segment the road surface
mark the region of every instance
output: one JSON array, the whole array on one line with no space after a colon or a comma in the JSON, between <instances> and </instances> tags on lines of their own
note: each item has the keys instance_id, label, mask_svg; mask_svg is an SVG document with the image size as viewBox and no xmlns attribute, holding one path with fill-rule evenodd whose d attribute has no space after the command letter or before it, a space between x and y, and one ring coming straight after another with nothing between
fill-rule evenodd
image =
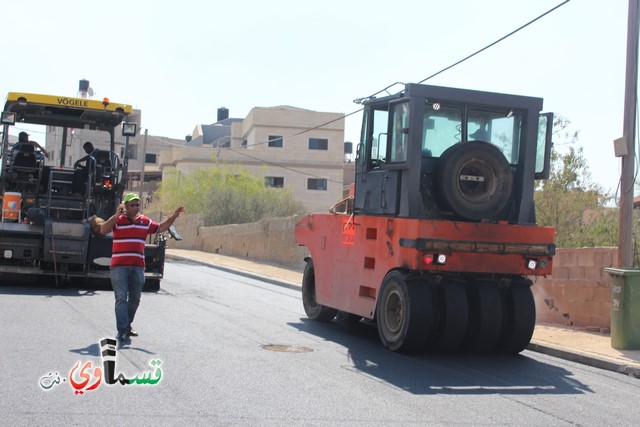
<instances>
[{"instance_id":1,"label":"road surface","mask_svg":"<svg viewBox=\"0 0 640 427\"><path fill-rule=\"evenodd\" d=\"M112 291L104 289L18 287L5 284L0 287L0 409L4 425L52 423L77 424L133 423L143 425L381 425L594 425L637 425L640 414L640 380L527 351L518 356L402 355L382 349L373 323L314 323L305 318L299 292L203 266L182 262L167 262L161 292L144 294L134 326L141 336L116 349L114 377L131 380L133 384L107 384L99 340L116 335Z\"/></svg>"}]
</instances>

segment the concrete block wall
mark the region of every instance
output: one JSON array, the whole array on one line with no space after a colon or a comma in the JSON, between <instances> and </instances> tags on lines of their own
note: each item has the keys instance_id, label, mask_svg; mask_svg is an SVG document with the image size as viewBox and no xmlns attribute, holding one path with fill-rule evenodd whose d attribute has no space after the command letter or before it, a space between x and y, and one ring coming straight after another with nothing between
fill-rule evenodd
<instances>
[{"instance_id":1,"label":"concrete block wall","mask_svg":"<svg viewBox=\"0 0 640 427\"><path fill-rule=\"evenodd\" d=\"M301 217L292 217L288 218L266 219L250 224L239 224L211 227L202 227L197 240L201 240L201 246L203 251L233 256L237 256L260 261L272 262L300 267L304 265L304 258L308 253L305 248L299 246L296 242L294 233L295 225Z\"/></svg>"},{"instance_id":2,"label":"concrete block wall","mask_svg":"<svg viewBox=\"0 0 640 427\"><path fill-rule=\"evenodd\" d=\"M168 247L179 249L190 249L230 256L242 257L254 260L286 265L299 269L304 268L304 257L308 255L306 248L299 246L295 240L295 224L304 216L296 216L284 218L264 219L254 223L204 227L201 215L181 215L175 224L183 239L182 241L169 240Z\"/></svg>"},{"instance_id":3,"label":"concrete block wall","mask_svg":"<svg viewBox=\"0 0 640 427\"><path fill-rule=\"evenodd\" d=\"M546 278L534 279L533 291L536 302L536 313L538 322L562 324L571 326L586 327L593 326L603 328L610 328L610 295L611 277L604 272L604 268L614 266L617 258L617 248L607 247L598 247L594 248L559 249L554 258L553 275Z\"/></svg>"}]
</instances>

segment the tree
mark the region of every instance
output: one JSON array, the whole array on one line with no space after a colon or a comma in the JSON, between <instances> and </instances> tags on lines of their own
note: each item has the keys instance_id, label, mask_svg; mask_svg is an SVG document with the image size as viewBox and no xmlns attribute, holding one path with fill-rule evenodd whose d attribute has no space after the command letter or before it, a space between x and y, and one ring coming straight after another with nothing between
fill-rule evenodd
<instances>
[{"instance_id":1,"label":"tree","mask_svg":"<svg viewBox=\"0 0 640 427\"><path fill-rule=\"evenodd\" d=\"M287 216L305 213L305 209L303 204L295 200L288 189L266 187L263 179L253 176L241 167L223 165L218 167L201 168L188 175L178 172L173 173L164 178L158 191L162 209L167 211L178 206L183 206L191 213L202 213L205 226L254 222L264 218Z\"/></svg>"},{"instance_id":2,"label":"tree","mask_svg":"<svg viewBox=\"0 0 640 427\"><path fill-rule=\"evenodd\" d=\"M556 228L556 246L563 247L608 246L617 245L617 231L616 210L605 207L611 197L603 191L601 187L592 181L582 147L578 146L578 132L571 129L569 120L563 117L556 117L554 124L554 144L551 155L551 167L549 179L537 182L535 200L538 224Z\"/></svg>"}]
</instances>

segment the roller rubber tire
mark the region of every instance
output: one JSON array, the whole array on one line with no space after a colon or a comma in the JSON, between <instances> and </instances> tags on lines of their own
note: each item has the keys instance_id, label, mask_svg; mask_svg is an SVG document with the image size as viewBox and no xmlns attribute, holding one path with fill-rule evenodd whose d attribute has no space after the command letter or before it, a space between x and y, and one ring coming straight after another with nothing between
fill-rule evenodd
<instances>
[{"instance_id":1,"label":"roller rubber tire","mask_svg":"<svg viewBox=\"0 0 640 427\"><path fill-rule=\"evenodd\" d=\"M376 319L380 338L383 345L389 350L404 352L415 352L423 349L432 331L435 318L433 309L431 285L420 281L406 282L404 273L397 271L392 271L385 277L380 290L376 311Z\"/></svg>"},{"instance_id":2,"label":"roller rubber tire","mask_svg":"<svg viewBox=\"0 0 640 427\"><path fill-rule=\"evenodd\" d=\"M444 353L457 351L462 345L466 335L469 317L468 300L466 289L463 283L452 281L447 281L442 284L438 298L438 321L433 341L429 344L429 348L434 351Z\"/></svg>"},{"instance_id":3,"label":"roller rubber tire","mask_svg":"<svg viewBox=\"0 0 640 427\"><path fill-rule=\"evenodd\" d=\"M337 310L321 305L316 302L315 285L315 279L314 266L312 261L308 261L305 267L302 283L302 300L304 309L309 319L322 322L330 321L337 315Z\"/></svg>"},{"instance_id":4,"label":"roller rubber tire","mask_svg":"<svg viewBox=\"0 0 640 427\"><path fill-rule=\"evenodd\" d=\"M529 283L513 283L506 291L504 302L505 306L505 320L499 345L499 350L506 353L513 354L519 353L527 347L531 340L535 326L536 319L535 302Z\"/></svg>"},{"instance_id":5,"label":"roller rubber tire","mask_svg":"<svg viewBox=\"0 0 640 427\"><path fill-rule=\"evenodd\" d=\"M483 353L489 352L495 349L501 335L503 320L503 306L501 293L496 282L478 282L467 283L467 288L469 300L469 325L463 346L467 350L474 352Z\"/></svg>"}]
</instances>

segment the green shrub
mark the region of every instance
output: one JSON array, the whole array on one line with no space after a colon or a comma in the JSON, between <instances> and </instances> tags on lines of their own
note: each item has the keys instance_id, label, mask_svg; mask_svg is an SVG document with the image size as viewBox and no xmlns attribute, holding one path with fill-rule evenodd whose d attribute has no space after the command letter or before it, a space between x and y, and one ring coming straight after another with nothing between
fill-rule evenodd
<instances>
[{"instance_id":1,"label":"green shrub","mask_svg":"<svg viewBox=\"0 0 640 427\"><path fill-rule=\"evenodd\" d=\"M263 218L282 217L305 213L305 209L302 203L294 199L289 190L266 187L263 180L250 174L245 170L239 167L226 166L207 168L202 168L189 175L178 172L173 173L164 178L157 193L159 197L163 211L168 211L178 206L184 206L189 213L202 213L205 226L254 222Z\"/></svg>"}]
</instances>

